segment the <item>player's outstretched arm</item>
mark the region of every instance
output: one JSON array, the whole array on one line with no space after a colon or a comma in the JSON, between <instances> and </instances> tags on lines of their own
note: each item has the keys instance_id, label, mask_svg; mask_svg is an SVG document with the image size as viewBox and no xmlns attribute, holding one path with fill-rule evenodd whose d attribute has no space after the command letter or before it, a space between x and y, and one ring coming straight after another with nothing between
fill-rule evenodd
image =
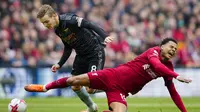
<instances>
[{"instance_id":1,"label":"player's outstretched arm","mask_svg":"<svg viewBox=\"0 0 200 112\"><path fill-rule=\"evenodd\" d=\"M169 76L174 78L181 82L188 83L192 82L192 80L188 78L183 78L185 77L180 76L171 69L170 69L163 64L161 62L158 58L159 57L153 56L149 58L149 61L153 67L154 67L156 72L160 73L160 75L169 77Z\"/></svg>"},{"instance_id":2,"label":"player's outstretched arm","mask_svg":"<svg viewBox=\"0 0 200 112\"><path fill-rule=\"evenodd\" d=\"M166 85L171 97L173 101L176 105L181 111L182 112L187 112L187 111L180 96L176 90L173 82L171 81L173 80L168 80L165 78L164 77L165 82L165 86Z\"/></svg>"},{"instance_id":3,"label":"player's outstretched arm","mask_svg":"<svg viewBox=\"0 0 200 112\"><path fill-rule=\"evenodd\" d=\"M89 29L94 31L95 32L102 38L99 39L103 41L101 42L105 42L102 44L105 44L106 46L106 44L111 42L112 40L113 42L114 37L112 37L107 34L106 33L104 30L97 25L92 22L88 21L87 20L80 17L76 17L76 19L78 27L81 27Z\"/></svg>"},{"instance_id":4,"label":"player's outstretched arm","mask_svg":"<svg viewBox=\"0 0 200 112\"><path fill-rule=\"evenodd\" d=\"M178 75L179 77L179 75L168 68L163 64L161 62L158 58L159 57L150 57L149 61L152 66L154 67L156 72L160 73L160 75L165 76L169 76L175 78L177 78Z\"/></svg>"}]
</instances>

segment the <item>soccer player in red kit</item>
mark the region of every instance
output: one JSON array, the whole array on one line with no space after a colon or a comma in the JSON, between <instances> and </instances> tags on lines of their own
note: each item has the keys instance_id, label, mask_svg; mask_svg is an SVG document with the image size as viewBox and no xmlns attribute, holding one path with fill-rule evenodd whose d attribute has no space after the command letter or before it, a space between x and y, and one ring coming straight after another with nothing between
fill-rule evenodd
<instances>
[{"instance_id":1,"label":"soccer player in red kit","mask_svg":"<svg viewBox=\"0 0 200 112\"><path fill-rule=\"evenodd\" d=\"M170 94L172 99L179 109L183 112L187 112L187 111L182 101L180 96L176 90L172 80L174 78L181 82L189 83L193 80L185 78L174 72L172 62L169 60L176 54L177 48L177 43L175 39L169 38L165 38L161 43L161 45L149 49L143 53L133 60L125 64L123 64L115 68L110 68L93 72L89 72L84 74L73 77L67 77L59 79L46 85L42 85L32 84L25 86L25 90L31 92L45 92L51 89L68 87L69 86L75 85L88 86L94 89L104 90L107 96L109 108L110 108L110 112L127 112L127 105L126 98L128 95L128 93L136 94L138 92L150 81L159 77L163 77L166 86Z\"/></svg>"}]
</instances>

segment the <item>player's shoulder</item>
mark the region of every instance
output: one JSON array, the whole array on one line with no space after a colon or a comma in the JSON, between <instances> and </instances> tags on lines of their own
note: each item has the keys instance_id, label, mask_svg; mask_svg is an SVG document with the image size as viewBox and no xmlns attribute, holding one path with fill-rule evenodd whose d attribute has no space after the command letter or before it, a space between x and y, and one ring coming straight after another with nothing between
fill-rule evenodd
<instances>
[{"instance_id":1,"label":"player's shoulder","mask_svg":"<svg viewBox=\"0 0 200 112\"><path fill-rule=\"evenodd\" d=\"M158 46L154 46L156 47L152 47L147 50L154 50L152 51L156 50L154 51L160 51L160 47Z\"/></svg>"},{"instance_id":2,"label":"player's shoulder","mask_svg":"<svg viewBox=\"0 0 200 112\"><path fill-rule=\"evenodd\" d=\"M60 20L69 21L73 19L73 17L76 17L76 14L72 13L67 13L59 15L60 16Z\"/></svg>"},{"instance_id":3,"label":"player's shoulder","mask_svg":"<svg viewBox=\"0 0 200 112\"><path fill-rule=\"evenodd\" d=\"M154 53L158 55L159 55L160 51L160 47L158 46L154 47L152 47L146 50L148 51L145 52Z\"/></svg>"}]
</instances>

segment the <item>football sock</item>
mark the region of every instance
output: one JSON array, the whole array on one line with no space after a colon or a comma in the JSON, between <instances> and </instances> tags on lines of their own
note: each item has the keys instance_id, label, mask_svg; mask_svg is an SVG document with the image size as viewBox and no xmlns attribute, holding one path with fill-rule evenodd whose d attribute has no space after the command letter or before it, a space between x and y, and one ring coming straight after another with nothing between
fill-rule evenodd
<instances>
[{"instance_id":1,"label":"football sock","mask_svg":"<svg viewBox=\"0 0 200 112\"><path fill-rule=\"evenodd\" d=\"M63 88L68 87L67 83L67 79L70 77L63 77L65 78L61 78L57 80L52 82L45 85L45 89L47 90L59 88Z\"/></svg>"},{"instance_id":2,"label":"football sock","mask_svg":"<svg viewBox=\"0 0 200 112\"><path fill-rule=\"evenodd\" d=\"M104 92L103 90L95 89L94 90L92 93L92 94Z\"/></svg>"},{"instance_id":3,"label":"football sock","mask_svg":"<svg viewBox=\"0 0 200 112\"><path fill-rule=\"evenodd\" d=\"M85 88L86 87L82 87L79 91L75 91L79 98L86 104L88 108L92 108L92 107L94 104L93 100L91 98Z\"/></svg>"}]
</instances>

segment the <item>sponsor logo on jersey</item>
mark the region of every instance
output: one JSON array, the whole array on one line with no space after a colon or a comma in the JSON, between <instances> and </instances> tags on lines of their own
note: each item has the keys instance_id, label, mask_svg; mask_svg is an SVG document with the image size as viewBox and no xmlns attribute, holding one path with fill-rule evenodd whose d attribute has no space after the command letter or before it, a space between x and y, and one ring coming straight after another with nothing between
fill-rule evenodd
<instances>
[{"instance_id":1,"label":"sponsor logo on jersey","mask_svg":"<svg viewBox=\"0 0 200 112\"><path fill-rule=\"evenodd\" d=\"M124 96L121 92L120 95L123 101L127 101L126 100L125 94Z\"/></svg>"},{"instance_id":2,"label":"sponsor logo on jersey","mask_svg":"<svg viewBox=\"0 0 200 112\"><path fill-rule=\"evenodd\" d=\"M153 53L154 56L158 56L158 53L155 49Z\"/></svg>"},{"instance_id":3,"label":"sponsor logo on jersey","mask_svg":"<svg viewBox=\"0 0 200 112\"><path fill-rule=\"evenodd\" d=\"M62 37L61 39L65 42L67 42L69 44L73 43L76 39L76 34L74 33L69 34L67 37Z\"/></svg>"},{"instance_id":4,"label":"sponsor logo on jersey","mask_svg":"<svg viewBox=\"0 0 200 112\"><path fill-rule=\"evenodd\" d=\"M145 64L144 63L143 68L153 79L157 78L157 74L156 76L155 72L151 71L153 70L151 69L149 64Z\"/></svg>"}]
</instances>

